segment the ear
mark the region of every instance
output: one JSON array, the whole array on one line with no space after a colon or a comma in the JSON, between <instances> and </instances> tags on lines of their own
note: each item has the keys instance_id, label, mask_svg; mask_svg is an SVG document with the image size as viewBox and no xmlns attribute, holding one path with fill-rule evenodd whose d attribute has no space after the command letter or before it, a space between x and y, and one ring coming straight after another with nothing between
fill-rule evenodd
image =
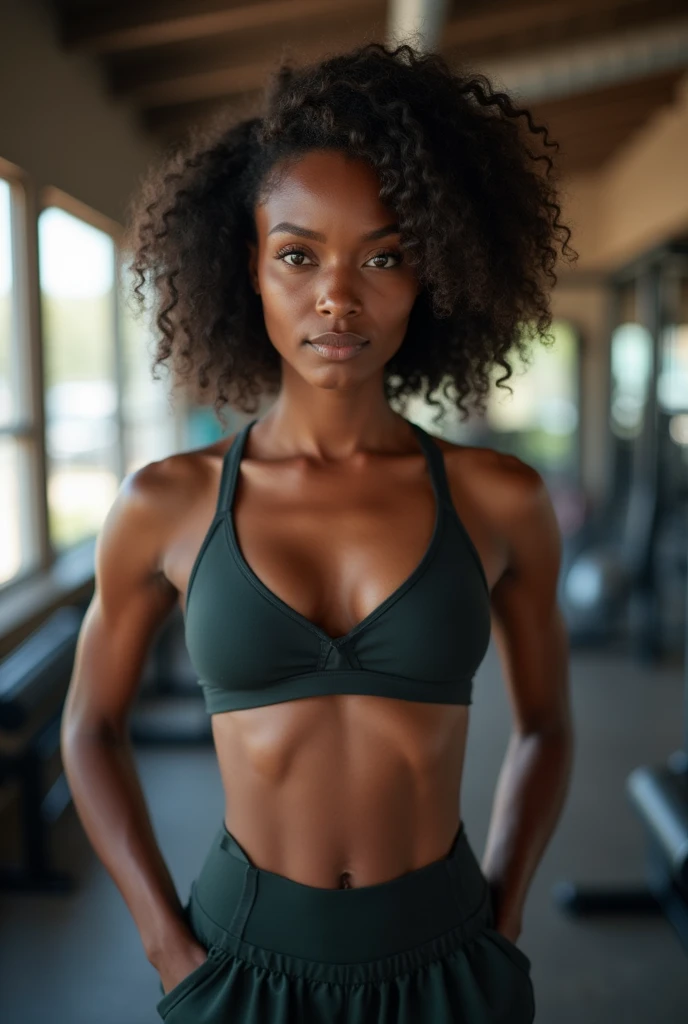
<instances>
[{"instance_id":1,"label":"ear","mask_svg":"<svg viewBox=\"0 0 688 1024\"><path fill-rule=\"evenodd\" d=\"M252 242L248 242L249 253L248 268L249 275L253 289L259 296L260 292L257 269L258 255L257 245Z\"/></svg>"}]
</instances>

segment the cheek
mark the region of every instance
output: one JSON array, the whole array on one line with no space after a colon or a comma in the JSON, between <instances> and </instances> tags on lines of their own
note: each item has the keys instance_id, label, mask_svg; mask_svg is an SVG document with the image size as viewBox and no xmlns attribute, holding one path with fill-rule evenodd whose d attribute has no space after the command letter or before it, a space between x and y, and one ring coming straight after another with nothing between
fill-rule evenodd
<instances>
[{"instance_id":1,"label":"cheek","mask_svg":"<svg viewBox=\"0 0 688 1024\"><path fill-rule=\"evenodd\" d=\"M417 297L417 289L415 279L409 274L394 275L390 274L390 279L384 282L385 287L379 289L375 300L375 304L381 315L387 322L396 323L407 320Z\"/></svg>"},{"instance_id":2,"label":"cheek","mask_svg":"<svg viewBox=\"0 0 688 1024\"><path fill-rule=\"evenodd\" d=\"M312 303L314 294L313 281L308 281L305 275L295 275L291 276L276 269L269 268L261 277L261 295L266 318L271 313L286 316L297 312Z\"/></svg>"}]
</instances>

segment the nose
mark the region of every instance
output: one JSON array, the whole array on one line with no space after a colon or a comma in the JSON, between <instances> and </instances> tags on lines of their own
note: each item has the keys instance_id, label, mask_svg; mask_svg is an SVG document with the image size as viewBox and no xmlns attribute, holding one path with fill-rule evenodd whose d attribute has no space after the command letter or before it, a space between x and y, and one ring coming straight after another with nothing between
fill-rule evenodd
<instances>
[{"instance_id":1,"label":"nose","mask_svg":"<svg viewBox=\"0 0 688 1024\"><path fill-rule=\"evenodd\" d=\"M362 304L353 287L349 275L340 270L333 272L321 281L320 293L316 303L316 309L319 314L336 319L354 316L360 313Z\"/></svg>"}]
</instances>

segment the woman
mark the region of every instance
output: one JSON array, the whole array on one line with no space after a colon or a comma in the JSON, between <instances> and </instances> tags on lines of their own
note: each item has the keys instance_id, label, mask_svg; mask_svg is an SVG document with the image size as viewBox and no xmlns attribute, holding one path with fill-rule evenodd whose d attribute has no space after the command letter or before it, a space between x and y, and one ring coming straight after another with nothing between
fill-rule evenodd
<instances>
[{"instance_id":1,"label":"woman","mask_svg":"<svg viewBox=\"0 0 688 1024\"><path fill-rule=\"evenodd\" d=\"M442 391L463 411L468 397L480 408L495 364L510 375L508 352L522 348L526 320L542 332L550 324L543 274L552 281L559 210L556 193L516 129L517 108L483 78L452 72L440 56L371 44L304 69L281 68L267 93L265 112L178 152L149 176L131 216L139 297L147 280L158 290L159 363L169 360L196 395L210 389L219 417L227 404L252 414L258 394L276 396L269 412L211 446L151 463L125 479L98 540L95 595L84 622L64 718L62 751L76 806L94 847L125 898L161 982L160 1016L173 1024L324 1022L422 1024L527 1022L535 1015L529 959L517 946L526 891L563 804L571 759L566 640L555 598L560 536L539 474L515 458L436 439L396 411L411 394ZM183 604L188 650L203 688L225 792L225 815L186 904L181 904L154 837L132 760L125 722L153 634L179 599ZM516 722L500 782L482 868L473 854L458 810L473 677L493 627Z\"/></svg>"}]
</instances>

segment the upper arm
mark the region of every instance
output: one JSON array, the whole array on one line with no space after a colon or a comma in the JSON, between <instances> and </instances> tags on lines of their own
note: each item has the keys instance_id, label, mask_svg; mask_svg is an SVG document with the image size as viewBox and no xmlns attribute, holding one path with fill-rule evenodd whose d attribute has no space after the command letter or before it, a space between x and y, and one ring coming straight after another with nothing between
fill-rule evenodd
<instances>
[{"instance_id":1,"label":"upper arm","mask_svg":"<svg viewBox=\"0 0 688 1024\"><path fill-rule=\"evenodd\" d=\"M505 569L492 591L492 612L493 632L517 728L523 732L562 728L569 724L568 677L568 640L562 615L557 602L557 585L561 561L561 534L545 484L537 472L514 457L503 457L506 461L506 494L500 504L499 531L505 543L506 557Z\"/></svg>"},{"instance_id":2,"label":"upper arm","mask_svg":"<svg viewBox=\"0 0 688 1024\"><path fill-rule=\"evenodd\" d=\"M63 715L63 730L122 730L137 691L143 666L154 635L174 606L178 593L162 575L159 568L165 543L164 521L160 511L164 506L165 472L161 461L144 467L124 478L97 538L95 556L95 591L82 623L77 645L73 671Z\"/></svg>"}]
</instances>

